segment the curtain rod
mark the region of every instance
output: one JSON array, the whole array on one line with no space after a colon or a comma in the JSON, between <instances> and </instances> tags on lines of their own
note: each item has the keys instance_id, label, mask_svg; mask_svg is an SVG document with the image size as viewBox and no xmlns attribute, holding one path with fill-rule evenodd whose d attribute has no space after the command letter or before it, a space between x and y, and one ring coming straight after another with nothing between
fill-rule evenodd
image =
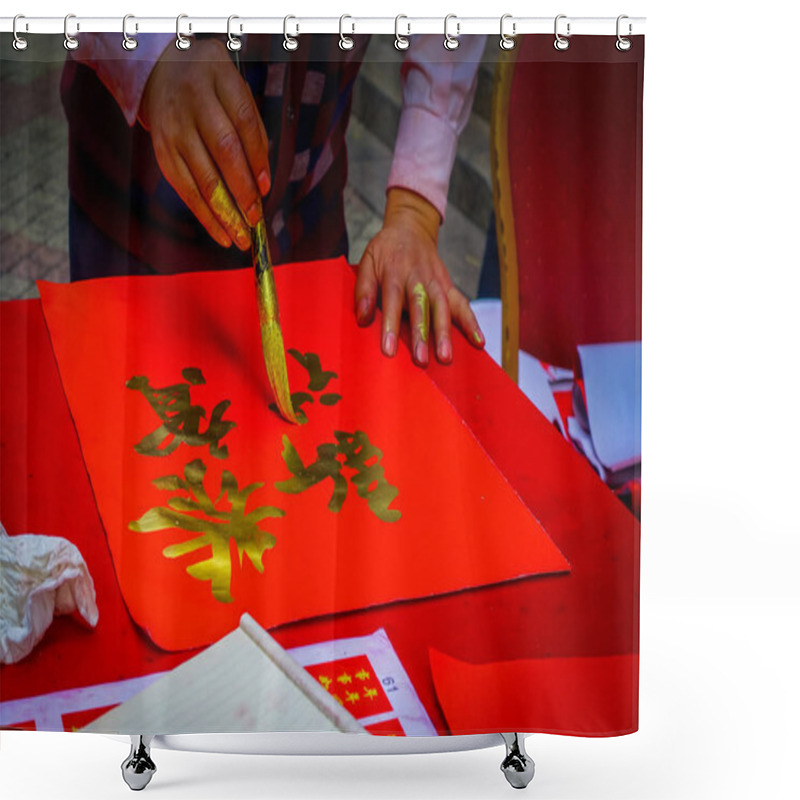
<instances>
[{"instance_id":1,"label":"curtain rod","mask_svg":"<svg viewBox=\"0 0 800 800\"><path fill-rule=\"evenodd\" d=\"M443 17L345 17L233 17L231 31L237 36L249 33L282 34L286 31L293 36L312 33L345 34L395 34L396 30L403 36L418 34L445 34L445 25L450 35L501 34L501 17L460 17L450 14L446 23ZM558 16L558 31L563 35L618 35L627 36L644 34L645 18L623 16L618 26L618 17L598 18ZM556 17L518 17L503 15L502 30L507 35L554 34ZM68 32L72 36L88 33L122 33L122 17L88 17L68 15ZM63 34L65 30L65 17L40 17L19 15L15 31L19 34ZM180 32L184 35L228 32L229 18L180 15ZM176 33L178 19L171 17L141 17L129 16L126 25L128 36L143 33ZM4 16L0 18L0 33L13 33L15 17Z\"/></svg>"}]
</instances>

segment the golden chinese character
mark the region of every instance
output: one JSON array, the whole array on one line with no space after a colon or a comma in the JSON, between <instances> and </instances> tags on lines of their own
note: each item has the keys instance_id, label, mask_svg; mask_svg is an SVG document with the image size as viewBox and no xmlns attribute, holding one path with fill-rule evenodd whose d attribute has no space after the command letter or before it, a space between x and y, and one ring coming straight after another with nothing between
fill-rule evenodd
<instances>
[{"instance_id":1,"label":"golden chinese character","mask_svg":"<svg viewBox=\"0 0 800 800\"><path fill-rule=\"evenodd\" d=\"M357 430L354 434L336 431L335 435L339 443L338 449L346 458L343 466L357 470L351 481L355 485L359 496L366 499L370 510L383 521L392 522L398 520L402 513L398 510L388 509L391 503L398 494L397 488L388 483L384 476L384 470L380 463L383 455L381 450L371 444L366 433Z\"/></svg>"},{"instance_id":2,"label":"golden chinese character","mask_svg":"<svg viewBox=\"0 0 800 800\"><path fill-rule=\"evenodd\" d=\"M359 692L346 692L346 698L347 702L356 703L360 699Z\"/></svg>"},{"instance_id":3,"label":"golden chinese character","mask_svg":"<svg viewBox=\"0 0 800 800\"><path fill-rule=\"evenodd\" d=\"M363 668L356 673L356 677L360 680L365 681L363 680L368 680L371 676L369 672Z\"/></svg>"},{"instance_id":4,"label":"golden chinese character","mask_svg":"<svg viewBox=\"0 0 800 800\"><path fill-rule=\"evenodd\" d=\"M291 349L287 352L307 370L309 377L307 389L318 393L325 389L330 380L338 377L336 372L322 370L319 355L310 352L304 354L295 349ZM304 424L309 420L301 407L305 403L313 403L315 398L305 390L291 393L292 406L299 421ZM333 406L341 400L341 396L335 393L329 392L318 397L320 404L327 406ZM279 414L277 403L271 403L268 408Z\"/></svg>"},{"instance_id":5,"label":"golden chinese character","mask_svg":"<svg viewBox=\"0 0 800 800\"><path fill-rule=\"evenodd\" d=\"M220 494L215 501L210 498L203 485L207 468L199 458L184 466L184 479L174 475L162 477L152 482L161 490L186 492L189 496L174 496L168 502L168 507L153 507L140 518L128 525L132 531L144 533L175 528L195 534L194 538L165 548L162 553L168 558L177 558L210 545L213 550L209 558L193 563L186 568L187 573L198 580L210 581L213 596L221 602L230 602L231 562L229 543L232 538L236 544L240 567L245 554L259 573L263 573L262 559L264 552L274 546L276 537L258 527L261 520L270 517L284 517L285 511L269 506L260 506L245 514L245 504L253 492L262 487L264 483L253 483L239 490L235 477L225 469L222 474ZM231 510L218 510L217 506L226 494Z\"/></svg>"},{"instance_id":6,"label":"golden chinese character","mask_svg":"<svg viewBox=\"0 0 800 800\"><path fill-rule=\"evenodd\" d=\"M307 416L302 409L303 403L313 403L313 396L306 392L301 391L291 393L290 398L295 415L301 424L305 424L308 420ZM276 403L274 402L269 404L269 409L280 416L280 412Z\"/></svg>"},{"instance_id":7,"label":"golden chinese character","mask_svg":"<svg viewBox=\"0 0 800 800\"><path fill-rule=\"evenodd\" d=\"M338 377L337 373L330 371L326 371L322 370L320 359L318 355L310 352L304 354L295 349L289 349L288 353L304 367L309 375L309 380L307 388L313 391L320 391L324 390L331 379Z\"/></svg>"},{"instance_id":8,"label":"golden chinese character","mask_svg":"<svg viewBox=\"0 0 800 800\"><path fill-rule=\"evenodd\" d=\"M381 521L394 522L401 518L400 510L388 508L398 493L398 489L387 482L384 476L384 470L380 463L383 456L382 451L371 444L366 433L359 431L352 433L333 431L338 444L326 443L317 447L317 461L306 466L287 436L283 436L283 459L293 476L289 479L275 483L275 487L281 491L294 494L300 493L328 478L333 479L334 489L327 507L334 512L340 511L346 497L347 483L341 473L342 466L356 471L350 479L360 497L367 500L368 507ZM344 456L344 463L338 461L339 456Z\"/></svg>"},{"instance_id":9,"label":"golden chinese character","mask_svg":"<svg viewBox=\"0 0 800 800\"><path fill-rule=\"evenodd\" d=\"M200 433L200 420L206 417L205 409L198 405L191 405L190 386L206 384L200 368L186 368L181 372L186 382L160 388L152 387L147 376L134 376L125 385L132 390L140 391L162 421L162 425L134 446L137 453L150 456L168 456L183 442L191 446L208 446L210 454L217 458L228 458L228 445L220 446L220 441L237 423L221 419L231 402L227 399L215 405L206 432ZM158 447L171 436L172 440L162 448Z\"/></svg>"},{"instance_id":10,"label":"golden chinese character","mask_svg":"<svg viewBox=\"0 0 800 800\"><path fill-rule=\"evenodd\" d=\"M334 483L334 489L327 507L334 512L338 512L341 508L346 497L347 485L345 478L340 474L341 465L337 460L338 452L336 445L326 444L317 447L317 461L305 466L287 436L284 434L282 456L293 477L287 480L275 483L275 487L281 491L294 494L300 493L330 477Z\"/></svg>"},{"instance_id":11,"label":"golden chinese character","mask_svg":"<svg viewBox=\"0 0 800 800\"><path fill-rule=\"evenodd\" d=\"M374 688L366 688L364 691L365 697L368 699L376 699L378 695L378 690Z\"/></svg>"},{"instance_id":12,"label":"golden chinese character","mask_svg":"<svg viewBox=\"0 0 800 800\"><path fill-rule=\"evenodd\" d=\"M346 684L352 683L352 676L345 672L336 678L339 683Z\"/></svg>"}]
</instances>

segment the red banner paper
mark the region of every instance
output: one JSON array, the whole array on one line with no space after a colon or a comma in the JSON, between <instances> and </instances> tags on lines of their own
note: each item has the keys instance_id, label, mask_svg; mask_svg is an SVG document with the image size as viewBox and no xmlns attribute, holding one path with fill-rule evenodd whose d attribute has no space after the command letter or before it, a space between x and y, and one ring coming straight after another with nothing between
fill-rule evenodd
<instances>
[{"instance_id":1,"label":"red banner paper","mask_svg":"<svg viewBox=\"0 0 800 800\"><path fill-rule=\"evenodd\" d=\"M477 734L506 730L588 736L608 736L628 734L638 730L638 654L589 657L547 658L471 664L431 649L430 658L436 693L452 734Z\"/></svg>"},{"instance_id":2,"label":"red banner paper","mask_svg":"<svg viewBox=\"0 0 800 800\"><path fill-rule=\"evenodd\" d=\"M287 360L290 386L308 420L301 427L288 424L274 410L265 372L251 271L102 279L69 285L40 283L43 306L59 368L126 604L135 621L164 649L175 650L208 644L235 627L246 610L264 626L569 569L568 564L425 372L413 366L405 350L392 360L379 353L379 328L359 329L352 313L353 276L343 260L278 268L276 275Z\"/></svg>"}]
</instances>

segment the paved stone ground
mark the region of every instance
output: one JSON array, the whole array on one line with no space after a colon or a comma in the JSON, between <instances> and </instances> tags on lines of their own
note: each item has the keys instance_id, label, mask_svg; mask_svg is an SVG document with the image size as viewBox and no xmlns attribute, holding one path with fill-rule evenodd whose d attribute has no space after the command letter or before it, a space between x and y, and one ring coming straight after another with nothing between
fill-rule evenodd
<instances>
[{"instance_id":1,"label":"paved stone ground","mask_svg":"<svg viewBox=\"0 0 800 800\"><path fill-rule=\"evenodd\" d=\"M59 36L36 40L36 57L49 59L30 62L0 59L0 300L37 297L35 280L69 281L68 239L67 128L58 92L64 53ZM366 64L357 84L353 115L347 138L350 169L346 197L346 214L351 246L350 261L357 263L371 237L380 229L391 156L386 123L375 122L374 108L369 105L377 86L395 106L387 112L396 114L399 95L399 72L393 64ZM464 197L460 203L452 203L440 235L440 253L456 283L470 298L475 296L486 237L483 225L475 224L483 216L471 212L470 197ZM488 126L477 118L462 138L460 162L481 175L488 176ZM376 50L386 43L376 42Z\"/></svg>"},{"instance_id":2,"label":"paved stone ground","mask_svg":"<svg viewBox=\"0 0 800 800\"><path fill-rule=\"evenodd\" d=\"M67 129L58 94L58 87L63 59L63 52L58 60L24 63L0 59L0 300L37 296L35 280L40 278L65 282L69 277L67 211Z\"/></svg>"}]
</instances>

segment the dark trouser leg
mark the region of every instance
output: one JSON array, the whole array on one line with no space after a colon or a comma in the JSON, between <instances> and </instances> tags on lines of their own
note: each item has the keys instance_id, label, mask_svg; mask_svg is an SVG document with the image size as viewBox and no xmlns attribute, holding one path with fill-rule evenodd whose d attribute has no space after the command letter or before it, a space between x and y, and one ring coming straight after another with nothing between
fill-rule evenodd
<instances>
[{"instance_id":1,"label":"dark trouser leg","mask_svg":"<svg viewBox=\"0 0 800 800\"><path fill-rule=\"evenodd\" d=\"M69 234L70 280L74 281L116 275L131 275L152 274L153 270L146 264L138 260L108 237L95 225L74 200L70 197L69 208Z\"/></svg>"}]
</instances>

